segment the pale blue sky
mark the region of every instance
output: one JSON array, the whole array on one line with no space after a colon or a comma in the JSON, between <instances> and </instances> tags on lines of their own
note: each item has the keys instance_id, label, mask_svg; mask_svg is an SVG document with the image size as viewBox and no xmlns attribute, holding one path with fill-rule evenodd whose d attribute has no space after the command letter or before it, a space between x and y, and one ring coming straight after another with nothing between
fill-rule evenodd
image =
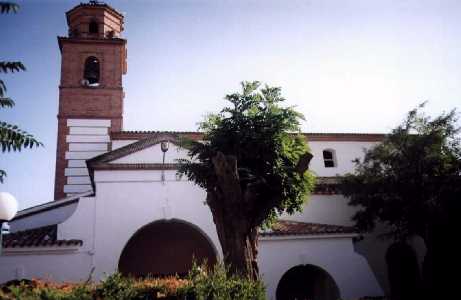
<instances>
[{"instance_id":1,"label":"pale blue sky","mask_svg":"<svg viewBox=\"0 0 461 300\"><path fill-rule=\"evenodd\" d=\"M219 110L225 102L221 100L225 94L236 90L241 80L257 80L281 87L289 105L296 105L308 120L303 126L305 132L387 132L398 124L408 110L425 100L429 100L426 111L434 115L461 106L461 1L404 1L348 1L344 0L330 1L214 1L131 1L108 1L111 6L125 14L125 31L123 35L128 41L128 74L124 77L125 99L124 126L126 130L196 130L196 122L206 113ZM52 200L53 194L60 56L56 36L67 34L65 12L81 1L20 1L21 9L17 15L0 15L0 60L22 60L27 68L27 72L2 77L7 84L9 95L18 103L14 109L0 111L0 119L16 123L33 133L45 144L45 148L21 153L0 154L0 166L9 173L0 190L14 194L23 208Z\"/></svg>"}]
</instances>

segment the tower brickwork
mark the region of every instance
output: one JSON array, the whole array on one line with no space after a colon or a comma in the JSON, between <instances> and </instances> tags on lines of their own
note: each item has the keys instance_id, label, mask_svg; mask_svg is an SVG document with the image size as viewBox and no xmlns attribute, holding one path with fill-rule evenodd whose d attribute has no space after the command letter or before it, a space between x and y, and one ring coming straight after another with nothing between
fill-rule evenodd
<instances>
[{"instance_id":1,"label":"tower brickwork","mask_svg":"<svg viewBox=\"0 0 461 300\"><path fill-rule=\"evenodd\" d=\"M66 13L69 32L68 37L57 37L61 53L61 77L59 89L59 102L58 125L55 183L55 200L74 194L92 190L85 161L90 158L109 150L110 140L110 132L122 130L123 99L124 95L122 81L122 75L126 73L126 40L120 37L123 30L123 15L108 5L97 1L92 1L75 7Z\"/></svg>"}]
</instances>

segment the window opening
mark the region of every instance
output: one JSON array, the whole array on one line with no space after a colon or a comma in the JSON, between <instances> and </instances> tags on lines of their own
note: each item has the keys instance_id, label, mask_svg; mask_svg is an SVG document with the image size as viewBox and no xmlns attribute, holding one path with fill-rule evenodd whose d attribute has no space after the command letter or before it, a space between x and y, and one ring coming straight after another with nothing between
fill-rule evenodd
<instances>
[{"instance_id":1,"label":"window opening","mask_svg":"<svg viewBox=\"0 0 461 300\"><path fill-rule=\"evenodd\" d=\"M330 150L324 150L323 153L324 166L327 168L329 168L336 167L334 151Z\"/></svg>"}]
</instances>

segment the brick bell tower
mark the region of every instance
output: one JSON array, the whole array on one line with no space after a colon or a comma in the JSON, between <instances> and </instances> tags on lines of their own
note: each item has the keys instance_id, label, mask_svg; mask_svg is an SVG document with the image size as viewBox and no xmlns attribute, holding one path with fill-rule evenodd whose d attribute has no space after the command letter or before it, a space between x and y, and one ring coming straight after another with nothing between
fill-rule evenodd
<instances>
[{"instance_id":1,"label":"brick bell tower","mask_svg":"<svg viewBox=\"0 0 461 300\"><path fill-rule=\"evenodd\" d=\"M66 13L69 32L68 37L57 37L62 57L61 64L61 77L59 89L59 105L55 184L54 199L58 200L70 195L91 190L90 180L86 166L86 160L109 150L110 132L122 130L123 96L122 75L126 74L126 40L120 37L123 27L123 15L108 5L98 1L90 1L76 6Z\"/></svg>"}]
</instances>

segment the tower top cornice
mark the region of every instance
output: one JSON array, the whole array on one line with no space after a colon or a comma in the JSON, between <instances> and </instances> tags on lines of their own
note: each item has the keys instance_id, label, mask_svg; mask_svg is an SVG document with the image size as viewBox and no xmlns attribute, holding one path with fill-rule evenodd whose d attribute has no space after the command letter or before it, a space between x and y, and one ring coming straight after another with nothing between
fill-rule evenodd
<instances>
[{"instance_id":1,"label":"tower top cornice","mask_svg":"<svg viewBox=\"0 0 461 300\"><path fill-rule=\"evenodd\" d=\"M96 9L100 9L102 8L113 13L114 14L123 19L124 18L123 14L122 14L108 4L101 1L96 1L92 0L87 3L81 3L70 10L66 12L67 19L68 17L76 11L82 8Z\"/></svg>"},{"instance_id":2,"label":"tower top cornice","mask_svg":"<svg viewBox=\"0 0 461 300\"><path fill-rule=\"evenodd\" d=\"M91 1L87 3L81 3L70 10L66 13L66 17L69 31L69 38L84 39L104 39L119 38L123 30L124 18L123 14L122 14L107 4L99 1Z\"/></svg>"}]
</instances>

